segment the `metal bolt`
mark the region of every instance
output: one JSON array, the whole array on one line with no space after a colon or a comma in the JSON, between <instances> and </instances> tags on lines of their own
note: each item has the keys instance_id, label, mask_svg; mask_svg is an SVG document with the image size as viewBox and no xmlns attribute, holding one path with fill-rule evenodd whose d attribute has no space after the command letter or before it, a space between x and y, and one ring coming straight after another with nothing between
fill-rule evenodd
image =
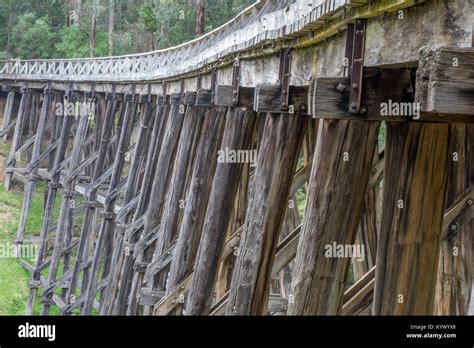
<instances>
[{"instance_id":1,"label":"metal bolt","mask_svg":"<svg viewBox=\"0 0 474 348\"><path fill-rule=\"evenodd\" d=\"M343 93L345 91L346 87L344 84L340 83L336 86L336 89L341 93Z\"/></svg>"},{"instance_id":2,"label":"metal bolt","mask_svg":"<svg viewBox=\"0 0 474 348\"><path fill-rule=\"evenodd\" d=\"M361 106L359 111L361 115L362 114L363 115L367 113L368 111L366 106Z\"/></svg>"},{"instance_id":3,"label":"metal bolt","mask_svg":"<svg viewBox=\"0 0 474 348\"><path fill-rule=\"evenodd\" d=\"M355 83L352 85L353 89L357 89L359 87L357 83Z\"/></svg>"},{"instance_id":4,"label":"metal bolt","mask_svg":"<svg viewBox=\"0 0 474 348\"><path fill-rule=\"evenodd\" d=\"M456 231L458 228L459 227L455 224L453 224L450 226L450 230L452 231Z\"/></svg>"},{"instance_id":5,"label":"metal bolt","mask_svg":"<svg viewBox=\"0 0 474 348\"><path fill-rule=\"evenodd\" d=\"M474 200L470 199L468 200L467 201L467 205L472 206L473 205L473 201Z\"/></svg>"}]
</instances>

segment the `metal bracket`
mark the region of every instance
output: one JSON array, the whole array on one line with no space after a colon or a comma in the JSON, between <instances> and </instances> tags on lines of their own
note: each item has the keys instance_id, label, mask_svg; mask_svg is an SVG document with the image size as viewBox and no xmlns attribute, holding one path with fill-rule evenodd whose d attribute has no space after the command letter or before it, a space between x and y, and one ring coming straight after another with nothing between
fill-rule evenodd
<instances>
[{"instance_id":1,"label":"metal bracket","mask_svg":"<svg viewBox=\"0 0 474 348\"><path fill-rule=\"evenodd\" d=\"M196 86L196 90L198 90L202 88L202 76L203 75L199 74L197 76Z\"/></svg>"},{"instance_id":2,"label":"metal bracket","mask_svg":"<svg viewBox=\"0 0 474 348\"><path fill-rule=\"evenodd\" d=\"M95 83L93 82L91 82L90 91L86 91L84 95L85 95L85 98L93 99L95 94Z\"/></svg>"},{"instance_id":3,"label":"metal bracket","mask_svg":"<svg viewBox=\"0 0 474 348\"><path fill-rule=\"evenodd\" d=\"M287 49L282 49L280 52L280 56L279 79L279 83L281 86L282 93L281 94L282 96L281 107L286 110L289 106L289 92L291 71L292 55L292 47Z\"/></svg>"},{"instance_id":4,"label":"metal bracket","mask_svg":"<svg viewBox=\"0 0 474 348\"><path fill-rule=\"evenodd\" d=\"M114 220L116 216L116 214L112 212L104 212L99 215L105 220Z\"/></svg>"},{"instance_id":5,"label":"metal bracket","mask_svg":"<svg viewBox=\"0 0 474 348\"><path fill-rule=\"evenodd\" d=\"M215 104L215 100L217 81L217 69L218 68L214 67L211 72L211 104Z\"/></svg>"},{"instance_id":6,"label":"metal bracket","mask_svg":"<svg viewBox=\"0 0 474 348\"><path fill-rule=\"evenodd\" d=\"M106 100L111 101L113 101L114 100L116 96L115 89L115 85L112 85L112 92L107 92L105 95Z\"/></svg>"},{"instance_id":7,"label":"metal bracket","mask_svg":"<svg viewBox=\"0 0 474 348\"><path fill-rule=\"evenodd\" d=\"M185 99L185 81L183 78L180 83L180 90L181 100L181 104L183 104Z\"/></svg>"},{"instance_id":8,"label":"metal bracket","mask_svg":"<svg viewBox=\"0 0 474 348\"><path fill-rule=\"evenodd\" d=\"M151 92L151 86L149 83L147 86L147 93L145 94L140 95L140 103L151 103L152 99Z\"/></svg>"},{"instance_id":9,"label":"metal bracket","mask_svg":"<svg viewBox=\"0 0 474 348\"><path fill-rule=\"evenodd\" d=\"M237 58L234 62L233 67L232 83L233 89L233 94L232 101L233 105L237 105L239 100L240 80L241 74L240 63L240 59Z\"/></svg>"},{"instance_id":10,"label":"metal bracket","mask_svg":"<svg viewBox=\"0 0 474 348\"><path fill-rule=\"evenodd\" d=\"M348 71L351 83L350 84L349 112L355 114L359 113L361 106L363 71L365 47L367 19L359 19L353 24L349 24L347 33L346 56L349 62Z\"/></svg>"},{"instance_id":11,"label":"metal bracket","mask_svg":"<svg viewBox=\"0 0 474 348\"><path fill-rule=\"evenodd\" d=\"M46 85L43 90L43 94L45 95L48 94L52 94L52 86L51 88L52 84L50 80Z\"/></svg>"}]
</instances>

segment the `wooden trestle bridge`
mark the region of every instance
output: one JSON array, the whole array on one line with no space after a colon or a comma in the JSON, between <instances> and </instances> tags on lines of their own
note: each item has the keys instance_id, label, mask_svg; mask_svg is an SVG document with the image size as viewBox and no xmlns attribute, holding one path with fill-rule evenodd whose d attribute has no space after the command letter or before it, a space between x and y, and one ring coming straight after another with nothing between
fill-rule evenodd
<instances>
[{"instance_id":1,"label":"wooden trestle bridge","mask_svg":"<svg viewBox=\"0 0 474 348\"><path fill-rule=\"evenodd\" d=\"M473 209L474 63L472 28L474 21L474 0L268 0L259 2L222 27L194 41L165 50L129 56L90 59L7 61L0 64L3 125L0 136L12 145L6 162L4 186L9 189L15 179L24 187L24 202L15 242L38 245L35 263L21 262L31 272L27 315L39 301L42 315L49 315L56 306L63 315L184 315L468 314L474 269ZM44 218L41 231L26 230L31 201L39 189L44 190ZM328 255L328 251L341 247L346 251L361 246L364 255ZM306 194L306 209L300 204ZM222 150L229 156L221 161Z\"/></svg>"}]
</instances>

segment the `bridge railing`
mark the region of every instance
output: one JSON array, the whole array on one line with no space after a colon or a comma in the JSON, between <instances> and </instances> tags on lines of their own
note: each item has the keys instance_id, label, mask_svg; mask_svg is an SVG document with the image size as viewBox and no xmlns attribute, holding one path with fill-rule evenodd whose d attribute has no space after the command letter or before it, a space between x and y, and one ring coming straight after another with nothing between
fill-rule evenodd
<instances>
[{"instance_id":1,"label":"bridge railing","mask_svg":"<svg viewBox=\"0 0 474 348\"><path fill-rule=\"evenodd\" d=\"M354 0L260 0L242 12L232 20L211 32L199 38L175 47L146 53L112 57L71 59L29 60L12 60L0 62L0 78L7 79L77 81L134 81L163 79L192 72L217 62L224 57L259 47L265 42L291 38L310 25L314 28L315 24L323 21L353 2Z\"/></svg>"}]
</instances>

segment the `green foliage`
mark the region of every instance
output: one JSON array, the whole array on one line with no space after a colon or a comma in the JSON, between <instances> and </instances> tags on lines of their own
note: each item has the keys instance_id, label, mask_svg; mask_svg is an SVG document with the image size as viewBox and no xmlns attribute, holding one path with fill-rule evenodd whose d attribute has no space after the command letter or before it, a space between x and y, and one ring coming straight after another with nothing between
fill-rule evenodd
<instances>
[{"instance_id":1,"label":"green foliage","mask_svg":"<svg viewBox=\"0 0 474 348\"><path fill-rule=\"evenodd\" d=\"M34 13L29 12L20 17L18 23L13 28L11 36L12 44L12 51L14 56L25 59L50 58L54 56L53 41L54 36L48 23L47 17L37 18Z\"/></svg>"},{"instance_id":2,"label":"green foliage","mask_svg":"<svg viewBox=\"0 0 474 348\"><path fill-rule=\"evenodd\" d=\"M82 30L79 25L76 24L69 27L65 27L61 30L60 34L62 38L61 42L55 45L55 47L60 57L69 58L80 58L89 56L89 38L87 33ZM108 37L106 32L100 29L96 34L96 46L94 49L94 56L103 56L107 55L108 47Z\"/></svg>"},{"instance_id":3,"label":"green foliage","mask_svg":"<svg viewBox=\"0 0 474 348\"><path fill-rule=\"evenodd\" d=\"M158 20L156 14L151 6L147 5L145 5L140 8L139 14L139 18L141 22L144 26L146 30L150 32L154 32L159 29L159 25Z\"/></svg>"},{"instance_id":4,"label":"green foliage","mask_svg":"<svg viewBox=\"0 0 474 348\"><path fill-rule=\"evenodd\" d=\"M84 0L80 9L79 21L71 24L68 17L72 9L69 1L59 0L40 1L34 0L0 0L0 59L15 57L32 59L61 57L70 58L88 57L91 53L91 44L93 45L92 56L103 56L108 54L108 10L110 1L114 1L115 18L113 40L113 55L138 53L177 45L195 38L196 22L196 1L186 0L149 0L145 1L113 0ZM235 15L254 2L254 0L201 0L205 8L205 30L210 31L230 20ZM95 40L91 39L93 18L96 18Z\"/></svg>"}]
</instances>

